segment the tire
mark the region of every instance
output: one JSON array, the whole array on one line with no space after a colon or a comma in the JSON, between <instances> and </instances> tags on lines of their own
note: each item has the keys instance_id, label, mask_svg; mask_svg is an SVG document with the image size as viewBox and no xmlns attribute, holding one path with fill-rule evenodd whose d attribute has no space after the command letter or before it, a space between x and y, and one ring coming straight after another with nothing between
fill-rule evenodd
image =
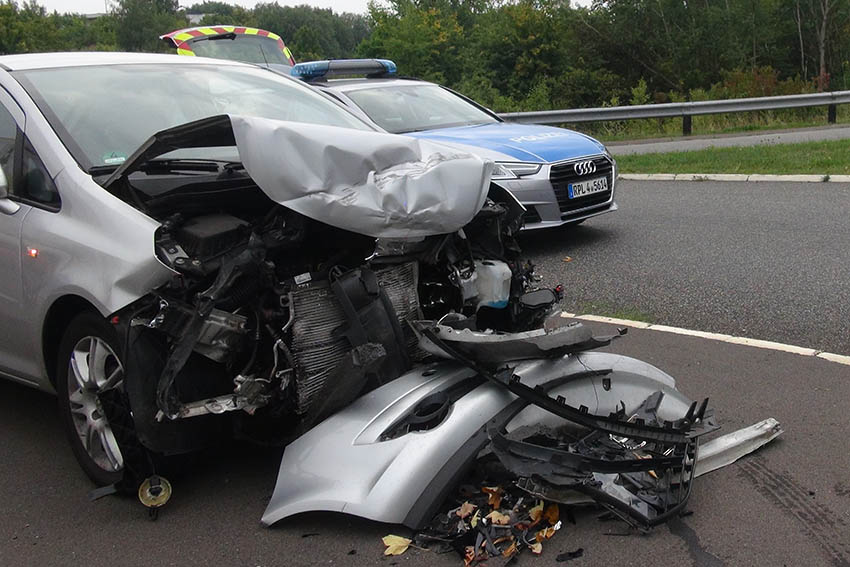
<instances>
[{"instance_id":1,"label":"tire","mask_svg":"<svg viewBox=\"0 0 850 567\"><path fill-rule=\"evenodd\" d=\"M61 418L74 455L85 473L99 486L119 483L124 476L124 459L112 429L103 412L99 394L112 389L123 390L124 368L120 356L121 350L117 332L97 313L86 312L79 315L69 324L60 343L58 354L56 387Z\"/></svg>"}]
</instances>

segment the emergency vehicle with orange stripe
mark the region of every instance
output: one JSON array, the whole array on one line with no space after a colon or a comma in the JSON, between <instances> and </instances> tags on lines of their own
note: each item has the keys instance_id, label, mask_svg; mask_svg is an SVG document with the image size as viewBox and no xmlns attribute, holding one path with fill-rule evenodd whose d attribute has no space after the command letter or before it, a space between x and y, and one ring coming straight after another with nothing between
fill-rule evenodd
<instances>
[{"instance_id":1,"label":"emergency vehicle with orange stripe","mask_svg":"<svg viewBox=\"0 0 850 567\"><path fill-rule=\"evenodd\" d=\"M295 61L290 50L279 35L269 31L251 27L227 25L216 25L179 29L159 37L180 55L209 57L254 63L271 67L281 66L290 67L295 65Z\"/></svg>"}]
</instances>

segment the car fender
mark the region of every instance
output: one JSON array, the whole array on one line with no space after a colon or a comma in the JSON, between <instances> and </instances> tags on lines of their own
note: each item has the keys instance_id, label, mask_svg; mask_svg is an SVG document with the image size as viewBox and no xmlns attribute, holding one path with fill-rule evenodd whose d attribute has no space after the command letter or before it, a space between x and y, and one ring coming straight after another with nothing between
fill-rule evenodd
<instances>
[{"instance_id":1,"label":"car fender","mask_svg":"<svg viewBox=\"0 0 850 567\"><path fill-rule=\"evenodd\" d=\"M47 376L47 370L41 357L43 324L50 308L58 299L72 294L87 301L104 317L121 309L167 281L174 273L156 258L154 252L154 233L159 223L105 191L81 171L76 177L70 169L65 169L55 179L62 201L60 210L55 212L33 207L22 228L21 249L30 251L22 263L23 305L37 306L27 327L19 331L26 334L31 353L31 367L26 373L35 376Z\"/></svg>"}]
</instances>

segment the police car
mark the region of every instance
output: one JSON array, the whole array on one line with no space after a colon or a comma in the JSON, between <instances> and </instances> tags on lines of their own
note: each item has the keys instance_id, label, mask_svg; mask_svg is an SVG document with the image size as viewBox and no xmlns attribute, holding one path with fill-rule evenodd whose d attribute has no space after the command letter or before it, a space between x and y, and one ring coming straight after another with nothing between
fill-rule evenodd
<instances>
[{"instance_id":1,"label":"police car","mask_svg":"<svg viewBox=\"0 0 850 567\"><path fill-rule=\"evenodd\" d=\"M399 77L393 61L377 59L319 61L300 63L292 67L291 74L306 81L338 99L358 114L388 132L435 140L493 160L496 164L492 180L512 192L526 208L525 229L536 229L581 222L591 217L617 210L615 201L616 163L603 144L590 137L567 129L502 121L496 114L462 95L442 86L421 80ZM332 77L359 75L359 78L328 79Z\"/></svg>"}]
</instances>

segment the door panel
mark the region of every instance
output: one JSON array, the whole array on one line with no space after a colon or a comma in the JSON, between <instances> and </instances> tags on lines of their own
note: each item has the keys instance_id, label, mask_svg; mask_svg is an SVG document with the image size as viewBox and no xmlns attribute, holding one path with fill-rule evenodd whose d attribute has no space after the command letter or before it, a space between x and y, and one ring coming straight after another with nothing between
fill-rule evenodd
<instances>
[{"instance_id":1,"label":"door panel","mask_svg":"<svg viewBox=\"0 0 850 567\"><path fill-rule=\"evenodd\" d=\"M33 376L22 376L24 369L32 366L31 353L26 353L28 341L19 329L26 328L26 315L22 299L22 285L21 270L24 252L21 248L21 232L24 219L31 209L27 204L21 204L21 208L13 215L0 214L0 372L13 375L31 383Z\"/></svg>"},{"instance_id":2,"label":"door panel","mask_svg":"<svg viewBox=\"0 0 850 567\"><path fill-rule=\"evenodd\" d=\"M21 233L24 220L31 210L29 205L21 203L20 208L13 214L0 213L0 372L13 375L23 381L32 382L36 377L24 370L32 367L32 353L27 352L26 334L19 331L25 327L27 314L22 299L22 276L21 271L24 254L21 243ZM16 180L16 175L19 171L19 152L24 125L24 115L5 90L0 89L0 164L9 184L10 192Z\"/></svg>"}]
</instances>

